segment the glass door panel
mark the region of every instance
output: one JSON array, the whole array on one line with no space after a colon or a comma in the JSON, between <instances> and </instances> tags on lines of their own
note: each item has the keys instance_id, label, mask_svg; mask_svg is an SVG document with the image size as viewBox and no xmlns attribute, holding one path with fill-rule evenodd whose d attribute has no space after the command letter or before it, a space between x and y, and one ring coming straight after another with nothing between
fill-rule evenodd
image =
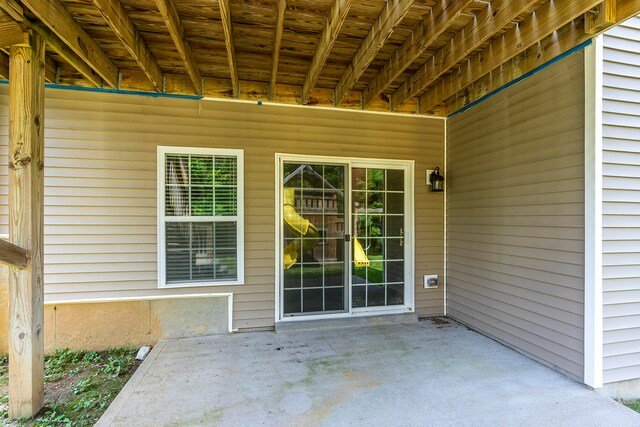
<instances>
[{"instance_id":1,"label":"glass door panel","mask_svg":"<svg viewBox=\"0 0 640 427\"><path fill-rule=\"evenodd\" d=\"M347 311L347 275L345 265L345 200L344 196L346 167L342 165L310 164L291 162L283 162L283 214L282 218L283 234L282 250L283 256L283 311L285 316Z\"/></svg>"},{"instance_id":2,"label":"glass door panel","mask_svg":"<svg viewBox=\"0 0 640 427\"><path fill-rule=\"evenodd\" d=\"M352 293L352 308L400 305L404 304L404 220L404 170L364 168L352 168L352 177L351 196L353 234Z\"/></svg>"}]
</instances>

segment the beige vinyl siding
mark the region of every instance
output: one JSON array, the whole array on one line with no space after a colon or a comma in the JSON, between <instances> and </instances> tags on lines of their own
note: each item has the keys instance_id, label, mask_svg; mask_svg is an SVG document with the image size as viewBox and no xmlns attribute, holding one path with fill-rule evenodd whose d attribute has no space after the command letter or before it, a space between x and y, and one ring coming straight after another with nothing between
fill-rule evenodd
<instances>
[{"instance_id":1,"label":"beige vinyl siding","mask_svg":"<svg viewBox=\"0 0 640 427\"><path fill-rule=\"evenodd\" d=\"M444 145L444 123L441 119L287 106L259 105L254 103L158 98L47 89L46 93L45 142L45 289L47 301L221 292L234 292L234 328L273 326L275 315L275 153L287 153L415 160L415 238L416 309L420 315L443 313L443 289L424 290L421 278L423 274L443 274L443 195L428 192L424 180L424 170L443 163ZM156 234L156 149L157 145L198 147L241 148L245 149L245 285L170 289L157 289ZM6 156L7 134L7 85L0 85L0 146ZM0 168L0 233L6 232L7 216L6 160Z\"/></svg>"},{"instance_id":2,"label":"beige vinyl siding","mask_svg":"<svg viewBox=\"0 0 640 427\"><path fill-rule=\"evenodd\" d=\"M604 34L603 95L603 279L604 324L603 347L604 382L608 383L640 378L640 17L634 17Z\"/></svg>"},{"instance_id":3,"label":"beige vinyl siding","mask_svg":"<svg viewBox=\"0 0 640 427\"><path fill-rule=\"evenodd\" d=\"M584 222L584 102L583 53L578 53L566 58L488 99L467 111L452 117L447 124L447 310L450 315L514 347L578 377L583 378Z\"/></svg>"}]
</instances>

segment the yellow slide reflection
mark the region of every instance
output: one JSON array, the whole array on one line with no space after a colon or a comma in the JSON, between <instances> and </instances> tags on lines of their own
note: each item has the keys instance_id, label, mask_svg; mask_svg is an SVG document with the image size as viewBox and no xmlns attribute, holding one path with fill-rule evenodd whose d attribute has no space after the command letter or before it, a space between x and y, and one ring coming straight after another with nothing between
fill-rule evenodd
<instances>
[{"instance_id":1,"label":"yellow slide reflection","mask_svg":"<svg viewBox=\"0 0 640 427\"><path fill-rule=\"evenodd\" d=\"M304 237L303 244L303 249L306 251L314 248L320 240L320 236L317 228L306 219L302 217L296 212L295 205L295 189L291 188L284 188L284 208L283 215L285 224L292 228L295 232L300 234ZM284 250L284 268L288 269L296 263L300 252L300 240L295 240L287 245Z\"/></svg>"},{"instance_id":2,"label":"yellow slide reflection","mask_svg":"<svg viewBox=\"0 0 640 427\"><path fill-rule=\"evenodd\" d=\"M308 220L299 215L295 208L295 189L291 188L285 188L283 196L283 217L285 224L297 233L301 234L303 238L302 243L303 251L307 251L313 249L320 240L320 235L316 227ZM283 261L285 269L289 269L297 262L300 251L300 240L294 240L285 247ZM369 266L370 263L362 246L356 237L354 237L354 266L361 267Z\"/></svg>"},{"instance_id":3,"label":"yellow slide reflection","mask_svg":"<svg viewBox=\"0 0 640 427\"><path fill-rule=\"evenodd\" d=\"M357 267L366 267L370 266L370 262L362 246L355 235L354 237L354 265Z\"/></svg>"}]
</instances>

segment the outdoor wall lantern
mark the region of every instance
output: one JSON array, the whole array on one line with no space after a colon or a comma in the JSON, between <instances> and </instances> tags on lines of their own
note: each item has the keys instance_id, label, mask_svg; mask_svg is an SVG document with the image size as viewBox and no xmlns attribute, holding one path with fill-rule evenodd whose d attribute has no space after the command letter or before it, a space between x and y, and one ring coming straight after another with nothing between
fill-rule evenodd
<instances>
[{"instance_id":1,"label":"outdoor wall lantern","mask_svg":"<svg viewBox=\"0 0 640 427\"><path fill-rule=\"evenodd\" d=\"M444 178L440 173L439 167L435 167L434 171L429 175L429 180L431 187L431 191L434 192L442 192L443 190Z\"/></svg>"}]
</instances>

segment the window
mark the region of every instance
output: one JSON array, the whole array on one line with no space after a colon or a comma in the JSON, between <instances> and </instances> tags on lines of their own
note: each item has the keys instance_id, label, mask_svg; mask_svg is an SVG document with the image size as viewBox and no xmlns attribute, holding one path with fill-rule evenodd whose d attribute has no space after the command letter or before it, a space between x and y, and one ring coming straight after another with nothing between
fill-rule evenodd
<instances>
[{"instance_id":1,"label":"window","mask_svg":"<svg viewBox=\"0 0 640 427\"><path fill-rule=\"evenodd\" d=\"M158 267L160 287L241 284L243 280L243 150L170 147L158 147Z\"/></svg>"}]
</instances>

